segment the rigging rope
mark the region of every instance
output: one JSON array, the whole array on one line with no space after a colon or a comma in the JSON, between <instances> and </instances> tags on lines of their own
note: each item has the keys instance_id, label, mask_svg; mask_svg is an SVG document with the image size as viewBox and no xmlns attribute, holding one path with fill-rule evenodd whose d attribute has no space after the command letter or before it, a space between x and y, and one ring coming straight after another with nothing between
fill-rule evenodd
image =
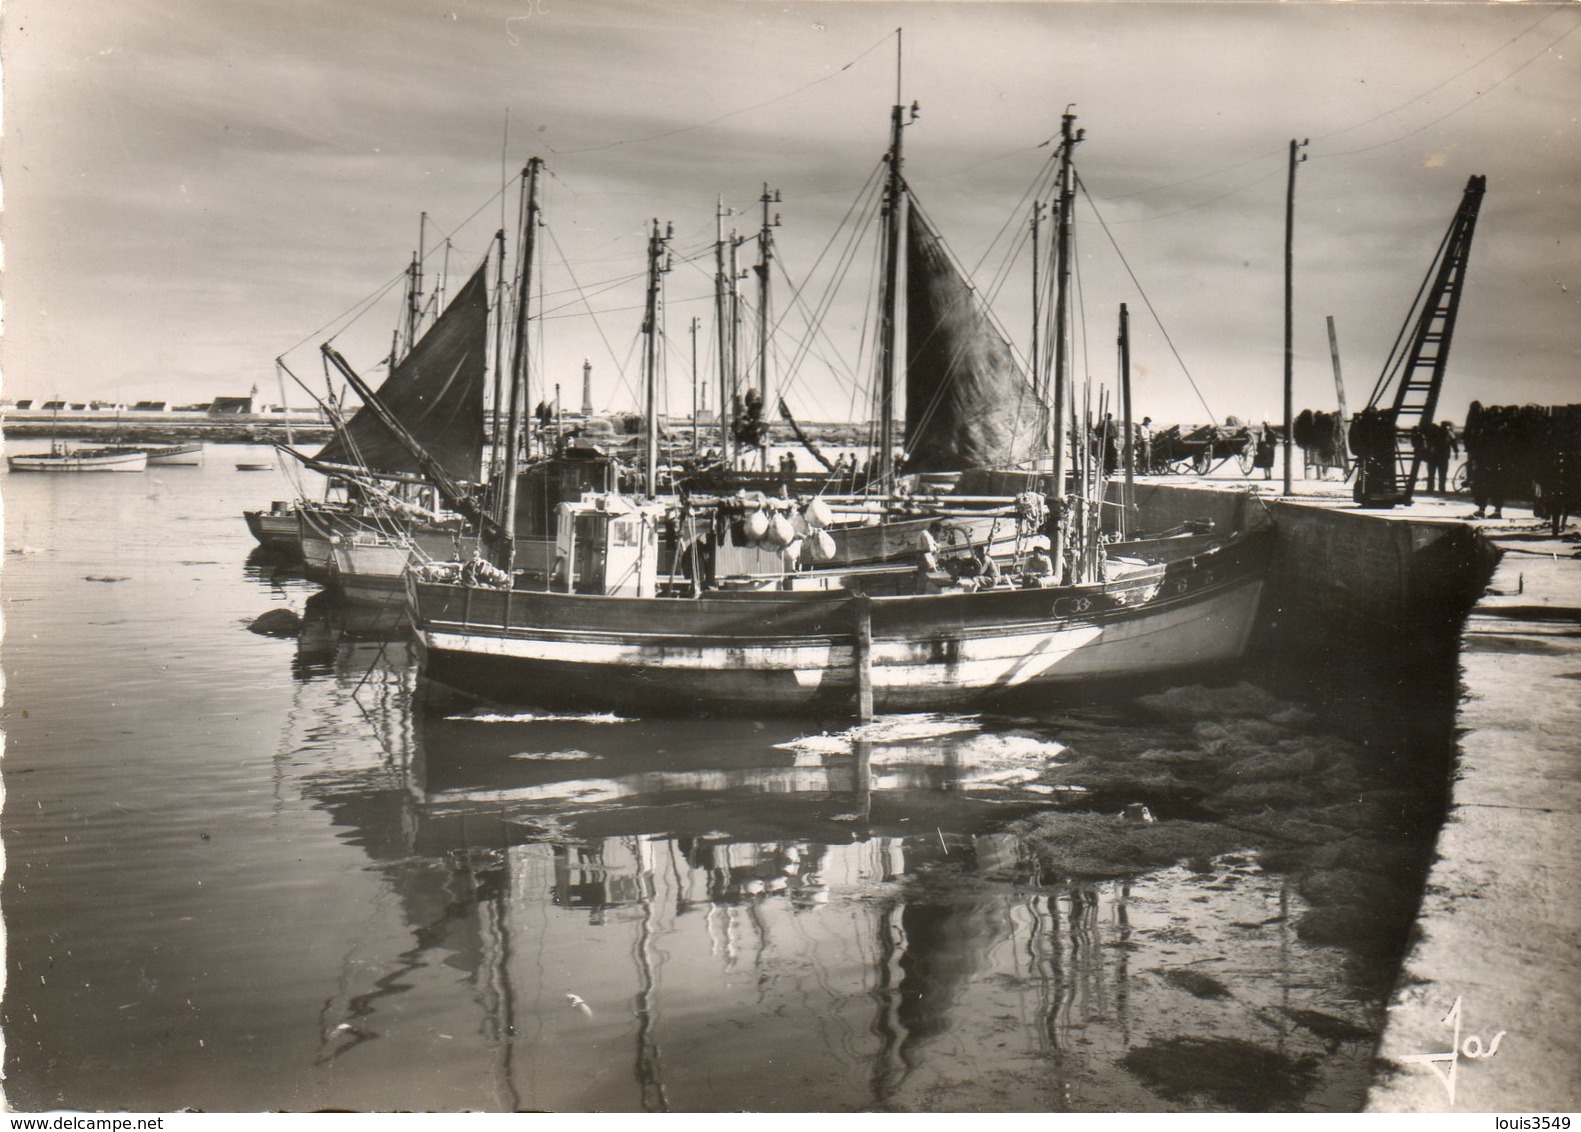
<instances>
[{"instance_id":1,"label":"rigging rope","mask_svg":"<svg viewBox=\"0 0 1581 1132\"><path fill-rule=\"evenodd\" d=\"M1197 398L1208 414L1210 422L1218 421L1190 372L1147 294L1114 237L1086 186L1084 180L1078 175L1077 183L1088 202L1121 262L1165 340Z\"/></svg>"}]
</instances>

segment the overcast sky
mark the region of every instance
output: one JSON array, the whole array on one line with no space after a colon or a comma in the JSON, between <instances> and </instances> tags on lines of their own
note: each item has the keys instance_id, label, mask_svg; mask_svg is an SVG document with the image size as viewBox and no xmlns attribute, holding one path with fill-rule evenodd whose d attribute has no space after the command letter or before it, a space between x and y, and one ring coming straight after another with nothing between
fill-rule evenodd
<instances>
[{"instance_id":1,"label":"overcast sky","mask_svg":"<svg viewBox=\"0 0 1581 1132\"><path fill-rule=\"evenodd\" d=\"M1296 407L1332 408L1335 396L1324 318L1335 316L1351 409L1364 403L1472 173L1489 177L1440 414L1463 420L1467 402L1581 402L1581 5L988 3L631 3L585 0L9 0L5 18L5 395L196 400L259 389L276 401L275 356L319 382L318 344L332 334L355 366L375 375L397 316L398 285L426 210L430 283L448 252L453 286L480 260L502 218L501 182L535 154L547 162L541 371L576 405L583 357L592 360L599 408L633 408L647 223L674 221L676 264L666 282L670 407L689 407L690 319L701 318L703 367L711 369L711 251L716 197L737 211L726 223L754 230L764 181L780 191L779 254L811 307L827 284L835 251L813 268L884 152L896 80L896 28L904 27L902 98L922 111L905 135L907 176L948 243L988 291L1028 218L1022 197L1043 167L1067 102L1087 132L1076 162L1097 210L1078 208L1086 373L1112 384L1116 307L1131 304L1138 408L1163 421L1240 417L1277 419L1281 411L1284 204L1288 141L1312 139L1296 182ZM775 375L798 414L823 420L864 413L854 394L872 252L861 250L812 353L790 372L807 330L779 280L783 324ZM1030 326L1025 252L995 294L995 308L1023 351ZM1148 310L1149 302L1202 394L1200 401Z\"/></svg>"}]
</instances>

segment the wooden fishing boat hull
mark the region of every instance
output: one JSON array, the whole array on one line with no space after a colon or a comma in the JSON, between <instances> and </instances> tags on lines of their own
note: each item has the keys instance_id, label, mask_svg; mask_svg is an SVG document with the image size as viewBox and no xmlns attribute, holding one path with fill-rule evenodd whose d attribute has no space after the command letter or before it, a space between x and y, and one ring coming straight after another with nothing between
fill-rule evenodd
<instances>
[{"instance_id":1,"label":"wooden fishing boat hull","mask_svg":"<svg viewBox=\"0 0 1581 1132\"><path fill-rule=\"evenodd\" d=\"M143 472L147 464L147 454L141 450L112 452L84 450L78 452L58 454L21 455L8 457L7 461L10 471L18 472Z\"/></svg>"},{"instance_id":2,"label":"wooden fishing boat hull","mask_svg":"<svg viewBox=\"0 0 1581 1132\"><path fill-rule=\"evenodd\" d=\"M203 462L203 444L199 442L176 444L146 449L149 464L161 466L201 466Z\"/></svg>"},{"instance_id":3,"label":"wooden fishing boat hull","mask_svg":"<svg viewBox=\"0 0 1581 1132\"><path fill-rule=\"evenodd\" d=\"M1070 587L864 598L842 591L806 594L768 592L685 599L653 599L525 592L414 583L409 596L428 678L487 699L653 713L702 712L794 714L851 710L858 685L858 626L865 607L870 623L869 671L876 711L968 706L1065 686L1127 679L1227 663L1243 655L1256 615L1272 536L1264 531L1185 560L1143 568L1122 581Z\"/></svg>"},{"instance_id":4,"label":"wooden fishing boat hull","mask_svg":"<svg viewBox=\"0 0 1581 1132\"><path fill-rule=\"evenodd\" d=\"M387 605L402 603L406 590L405 574L415 555L418 561L456 561L465 556L452 533L419 531L410 534L406 540L355 535L330 543L332 563L330 586L343 601L358 604ZM515 568L546 578L553 561L554 543L553 537L523 537L515 540Z\"/></svg>"},{"instance_id":5,"label":"wooden fishing boat hull","mask_svg":"<svg viewBox=\"0 0 1581 1132\"><path fill-rule=\"evenodd\" d=\"M270 511L243 511L244 518L251 533L262 548L291 557L300 557L300 524L294 509L277 508Z\"/></svg>"}]
</instances>

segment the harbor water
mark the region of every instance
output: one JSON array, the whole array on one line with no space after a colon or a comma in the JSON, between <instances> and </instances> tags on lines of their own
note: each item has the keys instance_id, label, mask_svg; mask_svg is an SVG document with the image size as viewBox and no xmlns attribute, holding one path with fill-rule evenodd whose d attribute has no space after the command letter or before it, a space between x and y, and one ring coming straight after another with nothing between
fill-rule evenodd
<instances>
[{"instance_id":1,"label":"harbor water","mask_svg":"<svg viewBox=\"0 0 1581 1132\"><path fill-rule=\"evenodd\" d=\"M17 1110L1061 1111L1356 1110L1363 1102L1386 1002L1433 839L1447 735L1413 722L1416 703L1271 674L1265 665L1091 699L1019 706L1015 714L889 716L861 729L844 720L649 720L464 703L424 685L399 618L334 608L292 570L256 554L240 513L292 494L283 474L239 472L237 463L273 462L267 449L209 446L205 465L128 475L8 475L4 482L5 1098ZM277 607L304 615L297 637L261 637L247 625Z\"/></svg>"}]
</instances>

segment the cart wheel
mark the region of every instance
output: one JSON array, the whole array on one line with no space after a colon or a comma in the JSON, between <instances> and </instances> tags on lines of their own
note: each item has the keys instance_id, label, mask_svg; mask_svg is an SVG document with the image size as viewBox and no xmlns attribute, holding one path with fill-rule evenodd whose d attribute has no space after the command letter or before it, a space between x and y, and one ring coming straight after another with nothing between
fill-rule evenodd
<instances>
[{"instance_id":1,"label":"cart wheel","mask_svg":"<svg viewBox=\"0 0 1581 1132\"><path fill-rule=\"evenodd\" d=\"M1452 493L1463 494L1469 493L1469 463L1462 463L1456 468L1450 481Z\"/></svg>"},{"instance_id":2,"label":"cart wheel","mask_svg":"<svg viewBox=\"0 0 1581 1132\"><path fill-rule=\"evenodd\" d=\"M1200 476L1206 476L1211 470L1213 459L1212 447L1210 443L1196 454L1193 461L1194 473Z\"/></svg>"},{"instance_id":3,"label":"cart wheel","mask_svg":"<svg viewBox=\"0 0 1581 1132\"><path fill-rule=\"evenodd\" d=\"M1237 455L1237 461L1243 475L1251 475L1255 465L1255 450L1249 442Z\"/></svg>"}]
</instances>

